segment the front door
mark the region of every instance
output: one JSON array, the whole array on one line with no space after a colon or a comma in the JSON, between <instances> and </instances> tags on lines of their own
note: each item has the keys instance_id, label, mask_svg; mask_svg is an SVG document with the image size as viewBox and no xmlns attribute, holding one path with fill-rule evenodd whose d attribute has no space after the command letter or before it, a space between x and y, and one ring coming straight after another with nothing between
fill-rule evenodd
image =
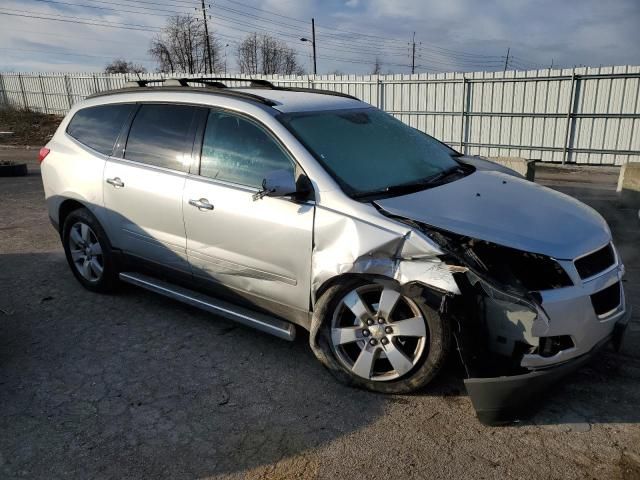
<instances>
[{"instance_id":1,"label":"front door","mask_svg":"<svg viewBox=\"0 0 640 480\"><path fill-rule=\"evenodd\" d=\"M193 121L196 108L182 105L160 104L142 104L135 116L129 133L122 159L113 158L108 161L104 171L104 198L113 245L127 253L159 264L186 272L190 271L186 255L186 241L182 210L182 195L191 157L193 138Z\"/></svg>"},{"instance_id":2,"label":"front door","mask_svg":"<svg viewBox=\"0 0 640 480\"><path fill-rule=\"evenodd\" d=\"M184 217L187 239L187 251L194 275L222 286L273 302L307 311L309 307L311 254L314 207L312 202L296 202L289 198L265 198L254 200L254 194L260 189L264 176L269 171L287 169L294 171L296 165L273 136L263 127L240 115L212 110L209 114L203 140L199 175L192 175L186 180L183 198Z\"/></svg>"}]
</instances>

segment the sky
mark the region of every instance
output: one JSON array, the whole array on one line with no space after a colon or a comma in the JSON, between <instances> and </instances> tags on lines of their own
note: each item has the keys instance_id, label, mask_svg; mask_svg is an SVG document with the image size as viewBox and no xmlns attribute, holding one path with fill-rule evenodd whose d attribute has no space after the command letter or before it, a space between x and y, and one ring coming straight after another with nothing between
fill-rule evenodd
<instances>
[{"instance_id":1,"label":"sky","mask_svg":"<svg viewBox=\"0 0 640 480\"><path fill-rule=\"evenodd\" d=\"M298 58L307 71L311 71L311 43L300 41L300 37L311 37L311 17L315 18L318 73L370 74L378 57L383 73L410 73L412 44L415 32L415 72L492 71L504 69L507 52L509 48L509 69L527 69L581 66L640 65L640 0L226 0L208 0L209 26L226 47L228 73L238 72L234 57L238 42L251 32L268 33L277 37L297 52ZM148 54L149 42L160 31L168 16L178 13L202 16L199 0L0 0L0 71L43 72L100 72L110 60L118 57L141 64L153 72L156 66Z\"/></svg>"}]
</instances>

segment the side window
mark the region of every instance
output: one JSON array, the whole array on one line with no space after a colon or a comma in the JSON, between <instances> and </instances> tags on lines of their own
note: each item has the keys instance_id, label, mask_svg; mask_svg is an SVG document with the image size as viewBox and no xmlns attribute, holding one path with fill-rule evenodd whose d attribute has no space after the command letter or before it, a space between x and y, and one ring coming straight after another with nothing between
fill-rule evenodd
<instances>
[{"instance_id":1,"label":"side window","mask_svg":"<svg viewBox=\"0 0 640 480\"><path fill-rule=\"evenodd\" d=\"M75 139L87 146L105 155L111 155L116 140L124 123L134 106L133 104L113 104L86 108L78 111L74 116L67 127L66 132Z\"/></svg>"},{"instance_id":2,"label":"side window","mask_svg":"<svg viewBox=\"0 0 640 480\"><path fill-rule=\"evenodd\" d=\"M188 171L191 147L187 145L187 138L195 111L195 107L181 105L159 104L143 104L135 116L128 136L124 158L146 164L182 171Z\"/></svg>"},{"instance_id":3,"label":"side window","mask_svg":"<svg viewBox=\"0 0 640 480\"><path fill-rule=\"evenodd\" d=\"M260 188L265 175L270 171L286 169L294 173L294 167L292 162L275 141L266 131L252 122L234 114L210 111L203 141L200 170L200 175L243 185Z\"/></svg>"}]
</instances>

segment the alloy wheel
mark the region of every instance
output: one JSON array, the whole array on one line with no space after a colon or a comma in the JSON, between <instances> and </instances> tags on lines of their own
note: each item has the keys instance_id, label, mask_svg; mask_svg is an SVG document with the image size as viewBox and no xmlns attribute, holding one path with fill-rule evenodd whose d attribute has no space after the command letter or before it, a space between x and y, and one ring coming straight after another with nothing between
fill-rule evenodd
<instances>
[{"instance_id":1,"label":"alloy wheel","mask_svg":"<svg viewBox=\"0 0 640 480\"><path fill-rule=\"evenodd\" d=\"M102 277L104 269L104 262L102 248L94 231L86 224L82 222L77 222L72 225L69 234L69 247L72 260L75 267L80 275L86 280L94 283L99 281Z\"/></svg>"},{"instance_id":2,"label":"alloy wheel","mask_svg":"<svg viewBox=\"0 0 640 480\"><path fill-rule=\"evenodd\" d=\"M423 313L413 301L396 290L382 285L373 284L356 288L343 297L334 312L331 325L332 346L340 363L353 374L359 377L375 381L388 381L401 377L413 369L421 358L428 340L428 333Z\"/></svg>"}]
</instances>

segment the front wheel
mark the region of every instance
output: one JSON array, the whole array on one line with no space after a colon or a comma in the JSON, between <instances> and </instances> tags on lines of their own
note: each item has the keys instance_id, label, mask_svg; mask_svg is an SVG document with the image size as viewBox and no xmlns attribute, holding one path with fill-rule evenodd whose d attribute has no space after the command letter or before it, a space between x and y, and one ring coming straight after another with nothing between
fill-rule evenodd
<instances>
[{"instance_id":1,"label":"front wheel","mask_svg":"<svg viewBox=\"0 0 640 480\"><path fill-rule=\"evenodd\" d=\"M97 220L87 209L81 208L70 213L64 221L62 240L67 260L76 279L87 289L98 292L108 292L114 289L118 281L118 275L113 254L106 234Z\"/></svg>"},{"instance_id":2,"label":"front wheel","mask_svg":"<svg viewBox=\"0 0 640 480\"><path fill-rule=\"evenodd\" d=\"M389 282L377 283L358 281L346 281L329 288L319 301L315 312L316 322L320 322L316 336L311 335L312 347L316 355L340 381L349 385L385 393L407 393L426 385L438 372L444 363L450 346L450 325L420 297L410 297L401 293L397 286Z\"/></svg>"}]
</instances>

